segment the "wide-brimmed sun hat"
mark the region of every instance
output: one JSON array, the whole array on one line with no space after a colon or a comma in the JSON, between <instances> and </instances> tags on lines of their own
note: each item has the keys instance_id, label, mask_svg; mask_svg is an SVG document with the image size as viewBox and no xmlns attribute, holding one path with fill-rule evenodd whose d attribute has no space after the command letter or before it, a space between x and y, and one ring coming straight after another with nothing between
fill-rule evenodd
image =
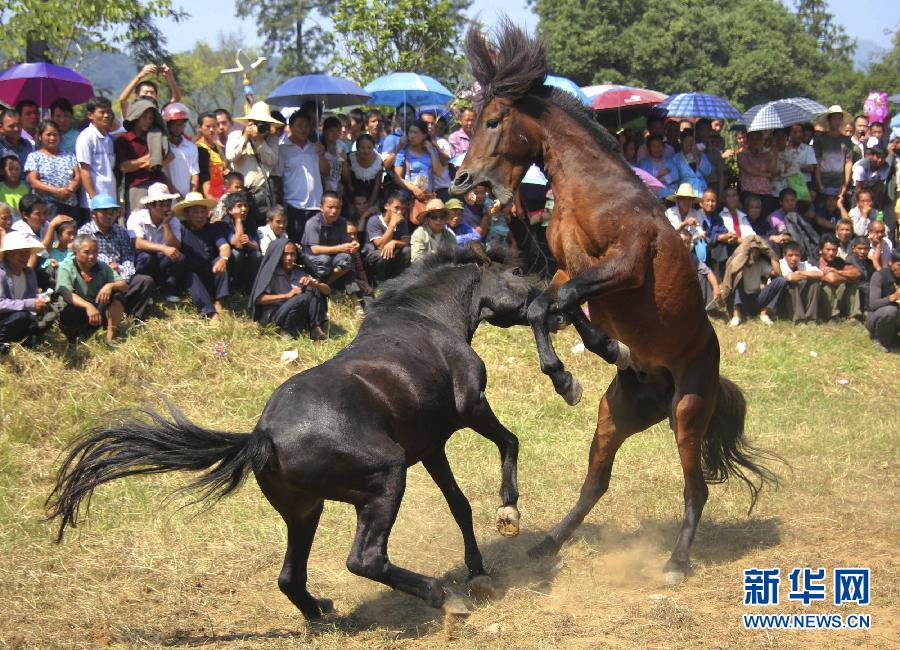
<instances>
[{"instance_id":1,"label":"wide-brimmed sun hat","mask_svg":"<svg viewBox=\"0 0 900 650\"><path fill-rule=\"evenodd\" d=\"M678 198L690 198L696 202L699 200L691 184L689 183L681 183L675 193L668 196L668 200L674 201Z\"/></svg>"},{"instance_id":2,"label":"wide-brimmed sun hat","mask_svg":"<svg viewBox=\"0 0 900 650\"><path fill-rule=\"evenodd\" d=\"M208 199L198 192L189 192L184 199L175 205L173 211L175 215L181 217L186 209L195 206L203 206L211 210L216 204L215 199Z\"/></svg>"},{"instance_id":3,"label":"wide-brimmed sun hat","mask_svg":"<svg viewBox=\"0 0 900 650\"><path fill-rule=\"evenodd\" d=\"M253 104L249 113L244 116L234 118L234 121L245 124L251 121L258 122L265 122L282 125L285 124L272 116L269 108L266 102L260 101Z\"/></svg>"},{"instance_id":4,"label":"wide-brimmed sun hat","mask_svg":"<svg viewBox=\"0 0 900 650\"><path fill-rule=\"evenodd\" d=\"M149 186L148 190L148 194L140 199L140 203L143 205L159 201L169 201L180 197L180 194L176 193L170 193L166 184L164 183L154 183Z\"/></svg>"},{"instance_id":5,"label":"wide-brimmed sun hat","mask_svg":"<svg viewBox=\"0 0 900 650\"><path fill-rule=\"evenodd\" d=\"M850 122L852 118L851 114L847 113L840 105L835 104L829 107L825 113L821 115L819 119L824 123L827 124L829 117L833 114L842 114L842 123Z\"/></svg>"},{"instance_id":6,"label":"wide-brimmed sun hat","mask_svg":"<svg viewBox=\"0 0 900 650\"><path fill-rule=\"evenodd\" d=\"M429 200L425 207L424 211L420 215L420 221L423 221L441 212L446 219L448 216L447 208L442 200L438 198L434 198Z\"/></svg>"},{"instance_id":7,"label":"wide-brimmed sun hat","mask_svg":"<svg viewBox=\"0 0 900 650\"><path fill-rule=\"evenodd\" d=\"M46 249L36 236L12 230L3 236L2 241L2 245L0 245L0 252L8 252L18 250L27 250L31 252L46 252Z\"/></svg>"}]
</instances>

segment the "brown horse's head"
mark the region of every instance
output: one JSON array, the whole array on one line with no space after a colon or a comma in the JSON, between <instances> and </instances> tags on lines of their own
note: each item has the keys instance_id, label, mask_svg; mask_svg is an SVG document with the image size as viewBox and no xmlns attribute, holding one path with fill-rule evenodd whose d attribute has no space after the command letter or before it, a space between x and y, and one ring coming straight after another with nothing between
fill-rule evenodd
<instances>
[{"instance_id":1,"label":"brown horse's head","mask_svg":"<svg viewBox=\"0 0 900 650\"><path fill-rule=\"evenodd\" d=\"M467 33L466 48L471 70L482 89L477 108L478 115L465 159L450 189L453 194L464 194L479 184L490 184L494 196L504 204L510 201L516 188L529 167L541 155L543 139L535 121L545 109L540 97L548 97L551 90L543 84L547 73L546 55L544 45L507 21L502 21L496 47L488 43L484 34L474 27Z\"/></svg>"}]
</instances>

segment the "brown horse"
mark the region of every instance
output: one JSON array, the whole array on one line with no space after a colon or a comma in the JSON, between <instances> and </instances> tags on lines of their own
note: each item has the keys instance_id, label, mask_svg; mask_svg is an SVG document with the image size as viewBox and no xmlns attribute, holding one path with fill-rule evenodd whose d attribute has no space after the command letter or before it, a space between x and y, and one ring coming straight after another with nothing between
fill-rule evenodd
<instances>
[{"instance_id":1,"label":"brown horse","mask_svg":"<svg viewBox=\"0 0 900 650\"><path fill-rule=\"evenodd\" d=\"M752 458L761 453L746 444L743 432L746 404L739 388L719 376L719 344L705 311L696 275L680 238L664 216L663 209L621 156L617 142L573 95L544 85L547 69L544 44L504 20L494 46L476 29L469 30L466 46L470 66L481 87L480 108L468 153L450 191L458 195L486 182L500 201L508 204L530 164L542 164L555 194L555 208L546 238L559 267L549 289L530 304L528 317L536 338L542 370L551 377L555 388L572 405L580 399L581 387L563 367L550 342L549 329L561 319L571 320L589 349L620 368L600 401L597 428L590 452L587 475L576 505L532 552L555 554L608 488L614 457L625 438L669 417L676 439L685 482L683 523L673 552L663 571L668 582L682 581L689 569L689 550L708 494L707 481L722 481L732 474L749 484L752 510L759 488L740 468L773 483L776 477ZM586 301L590 308L590 322L579 308Z\"/></svg>"}]
</instances>

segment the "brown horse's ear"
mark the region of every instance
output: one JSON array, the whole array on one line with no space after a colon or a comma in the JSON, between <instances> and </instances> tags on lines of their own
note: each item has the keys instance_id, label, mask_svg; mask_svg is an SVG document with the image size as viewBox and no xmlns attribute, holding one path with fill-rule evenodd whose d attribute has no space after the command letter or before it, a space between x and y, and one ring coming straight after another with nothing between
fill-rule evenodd
<instances>
[{"instance_id":1,"label":"brown horse's ear","mask_svg":"<svg viewBox=\"0 0 900 650\"><path fill-rule=\"evenodd\" d=\"M489 267L493 262L487 253L483 245L479 242L470 242L468 246L476 258L481 263L485 266Z\"/></svg>"}]
</instances>

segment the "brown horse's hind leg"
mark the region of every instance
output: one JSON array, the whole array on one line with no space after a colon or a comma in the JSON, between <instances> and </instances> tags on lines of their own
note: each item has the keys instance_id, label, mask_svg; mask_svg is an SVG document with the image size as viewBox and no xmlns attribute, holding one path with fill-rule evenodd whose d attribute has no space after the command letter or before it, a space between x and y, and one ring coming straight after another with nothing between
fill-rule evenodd
<instances>
[{"instance_id":1,"label":"brown horse's hind leg","mask_svg":"<svg viewBox=\"0 0 900 650\"><path fill-rule=\"evenodd\" d=\"M684 509L682 525L672 554L663 570L666 582L673 584L683 581L690 569L689 552L708 494L708 488L704 478L701 463L701 455L702 443L715 407L716 393L716 385L709 387L705 386L695 392L678 394L674 402L674 419L676 439L684 477ZM704 383L710 383L705 379L700 379Z\"/></svg>"},{"instance_id":2,"label":"brown horse's hind leg","mask_svg":"<svg viewBox=\"0 0 900 650\"><path fill-rule=\"evenodd\" d=\"M597 428L590 450L588 470L577 503L557 526L536 546L529 553L534 556L555 554L579 525L608 488L615 454L626 438L664 419L669 411L671 387L667 377L649 377L644 381L639 381L636 373L630 369L619 372L600 401Z\"/></svg>"},{"instance_id":3,"label":"brown horse's hind leg","mask_svg":"<svg viewBox=\"0 0 900 650\"><path fill-rule=\"evenodd\" d=\"M284 516L287 525L288 543L283 567L278 579L279 588L301 612L306 619L315 619L333 610L333 602L329 599L312 597L307 588L307 563L313 540L323 508L324 501L319 500L312 508L301 516Z\"/></svg>"}]
</instances>

